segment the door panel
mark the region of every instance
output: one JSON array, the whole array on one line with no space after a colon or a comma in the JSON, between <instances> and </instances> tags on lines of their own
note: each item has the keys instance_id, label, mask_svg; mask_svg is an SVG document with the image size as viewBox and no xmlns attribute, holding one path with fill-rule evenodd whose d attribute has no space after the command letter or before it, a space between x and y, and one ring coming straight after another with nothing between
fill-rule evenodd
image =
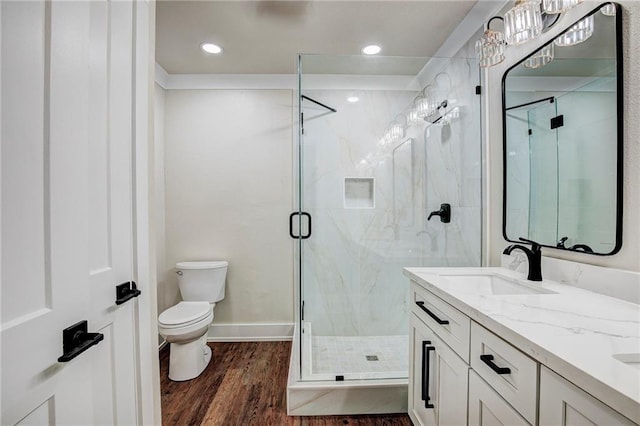
<instances>
[{"instance_id":1,"label":"door panel","mask_svg":"<svg viewBox=\"0 0 640 426\"><path fill-rule=\"evenodd\" d=\"M469 405L468 409L469 415L469 426L529 426L530 424L472 369L469 374Z\"/></svg>"},{"instance_id":2,"label":"door panel","mask_svg":"<svg viewBox=\"0 0 640 426\"><path fill-rule=\"evenodd\" d=\"M10 2L2 2L2 32L14 34L10 44L5 39L2 45L2 62L16 65L2 68L2 141L16 141L11 147L11 158L5 154L6 148L3 143L2 168L2 236L3 240L2 267L2 281L14 284L3 287L1 310L3 329L18 325L35 317L46 314L51 306L51 295L49 270L49 242L48 181L45 181L44 170L49 166L49 129L45 119L48 107L49 87L44 85L51 75L47 59L50 36L45 23L50 21L50 12L43 2L34 2L22 5ZM27 116L30 122L29 126L21 125Z\"/></svg>"},{"instance_id":3,"label":"door panel","mask_svg":"<svg viewBox=\"0 0 640 426\"><path fill-rule=\"evenodd\" d=\"M414 314L410 314L410 343L414 361L410 368L410 377L414 378L409 394L409 407L411 418L423 425L456 426L466 425L467 419L467 395L469 366L430 329L417 318ZM435 349L430 352L428 360L422 356L422 342L430 342L427 344ZM422 397L422 389L423 385L427 391L432 408L427 408ZM422 383L420 372L428 370L429 382Z\"/></svg>"},{"instance_id":4,"label":"door panel","mask_svg":"<svg viewBox=\"0 0 640 426\"><path fill-rule=\"evenodd\" d=\"M131 175L133 11L132 2L33 2L0 2L2 49L2 156L2 418L0 424L137 424L136 371L136 349L137 301L115 306L115 285L132 280L132 214ZM62 351L62 330L81 320L88 320L89 332L102 332L106 339L67 363L56 362Z\"/></svg>"},{"instance_id":5,"label":"door panel","mask_svg":"<svg viewBox=\"0 0 640 426\"><path fill-rule=\"evenodd\" d=\"M611 425L630 426L635 424L563 378L543 366L540 375L540 425L584 426L597 425Z\"/></svg>"},{"instance_id":6,"label":"door panel","mask_svg":"<svg viewBox=\"0 0 640 426\"><path fill-rule=\"evenodd\" d=\"M135 424L136 418L134 328L136 324L134 299L120 306L115 305L115 286L132 280L132 172L131 168L132 94L132 49L133 9L131 1L92 1L91 6L90 91L91 121L95 126L90 127L89 160L88 172L90 217L88 282L91 290L92 312L94 326L105 332L104 346L95 360L94 379L100 386L94 386L94 424Z\"/></svg>"}]
</instances>

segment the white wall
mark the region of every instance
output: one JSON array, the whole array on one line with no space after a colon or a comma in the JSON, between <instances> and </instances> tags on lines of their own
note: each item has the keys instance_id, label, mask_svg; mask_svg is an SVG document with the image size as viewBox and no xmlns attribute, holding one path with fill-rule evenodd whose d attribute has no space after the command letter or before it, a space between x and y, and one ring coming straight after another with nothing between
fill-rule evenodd
<instances>
[{"instance_id":1,"label":"white wall","mask_svg":"<svg viewBox=\"0 0 640 426\"><path fill-rule=\"evenodd\" d=\"M173 266L180 260L227 260L229 264L225 299L216 305L214 324L293 323L293 245L288 233L288 217L292 208L292 112L294 107L291 90L166 90L165 95L165 147L166 267L165 306L170 306L180 299Z\"/></svg>"},{"instance_id":2,"label":"white wall","mask_svg":"<svg viewBox=\"0 0 640 426\"><path fill-rule=\"evenodd\" d=\"M620 1L623 9L623 29L624 105L624 187L623 244L620 252L612 256L596 256L544 248L544 255L591 264L606 266L635 271L640 271L640 206L640 126L636 123L640 115L640 80L636 77L640 72L640 58L637 53L640 49L640 2L630 1ZM487 246L490 265L500 265L501 252L508 243L502 238L502 146L501 79L505 71L521 59L536 50L538 46L553 38L561 31L595 7L597 3L588 1L564 14L553 28L541 36L538 42L518 47L508 47L506 61L485 72L484 85L486 89L485 106L486 113L484 136L487 143L486 159L487 163L487 201L488 213Z\"/></svg>"},{"instance_id":3,"label":"white wall","mask_svg":"<svg viewBox=\"0 0 640 426\"><path fill-rule=\"evenodd\" d=\"M164 138L165 114L165 91L161 86L156 83L154 89L154 168L153 172L155 197L154 201L156 254L156 271L158 291L158 311L159 313L172 305L165 300L165 296L167 284L166 251L165 218L165 186L164 163L164 147L165 143Z\"/></svg>"}]
</instances>

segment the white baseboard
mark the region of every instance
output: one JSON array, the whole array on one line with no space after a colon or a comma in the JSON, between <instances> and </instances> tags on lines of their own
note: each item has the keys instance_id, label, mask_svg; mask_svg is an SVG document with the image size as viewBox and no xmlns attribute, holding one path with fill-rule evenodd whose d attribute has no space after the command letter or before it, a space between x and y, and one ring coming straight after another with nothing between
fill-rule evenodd
<instances>
[{"instance_id":1,"label":"white baseboard","mask_svg":"<svg viewBox=\"0 0 640 426\"><path fill-rule=\"evenodd\" d=\"M294 323L250 323L248 324L212 324L208 333L207 341L214 342L231 342L254 341L292 341L294 327Z\"/></svg>"}]
</instances>

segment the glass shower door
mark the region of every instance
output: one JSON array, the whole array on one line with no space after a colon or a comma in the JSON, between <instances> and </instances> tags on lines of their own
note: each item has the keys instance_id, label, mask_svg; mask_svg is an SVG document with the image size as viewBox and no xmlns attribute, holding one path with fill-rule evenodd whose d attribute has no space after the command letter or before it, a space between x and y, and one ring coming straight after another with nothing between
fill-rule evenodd
<instances>
[{"instance_id":1,"label":"glass shower door","mask_svg":"<svg viewBox=\"0 0 640 426\"><path fill-rule=\"evenodd\" d=\"M413 69L416 73L428 63L428 58L378 58L302 55L300 76L301 122L299 138L299 210L309 214L312 225L311 237L299 240L301 380L360 380L406 378L408 373L408 339L409 283L401 272L407 266L480 266L481 176L479 130L479 99L474 94L478 76L466 59L448 60L448 70L457 83L448 86L449 115L437 125L426 121L405 127L403 137L390 141L384 137L389 125L411 106L418 92L415 86L389 87L385 79L364 72L385 72L391 62L396 69ZM439 208L441 203L452 204L452 223L442 223L438 218L427 222L428 213Z\"/></svg>"},{"instance_id":2,"label":"glass shower door","mask_svg":"<svg viewBox=\"0 0 640 426\"><path fill-rule=\"evenodd\" d=\"M558 197L558 145L557 130L550 126L551 120L557 116L557 101L545 101L534 105L527 113L528 119L530 174L529 204L530 208L529 215L529 228L528 239L550 245L555 245L558 240L558 228L549 227L549 223L557 223L559 202Z\"/></svg>"}]
</instances>

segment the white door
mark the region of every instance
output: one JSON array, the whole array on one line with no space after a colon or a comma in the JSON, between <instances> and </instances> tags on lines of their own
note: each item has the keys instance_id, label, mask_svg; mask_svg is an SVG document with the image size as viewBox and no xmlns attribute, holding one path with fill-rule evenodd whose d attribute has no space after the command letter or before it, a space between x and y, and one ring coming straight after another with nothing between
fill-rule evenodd
<instances>
[{"instance_id":1,"label":"white door","mask_svg":"<svg viewBox=\"0 0 640 426\"><path fill-rule=\"evenodd\" d=\"M2 424L137 424L140 418L137 392L137 313L136 298L117 306L115 285L132 280L132 214L131 173L133 37L133 3L126 1L52 1L1 1L1 60L2 174L1 181L2 361ZM89 333L101 333L104 339L68 362L57 362L63 351L62 329L86 319Z\"/></svg>"}]
</instances>

